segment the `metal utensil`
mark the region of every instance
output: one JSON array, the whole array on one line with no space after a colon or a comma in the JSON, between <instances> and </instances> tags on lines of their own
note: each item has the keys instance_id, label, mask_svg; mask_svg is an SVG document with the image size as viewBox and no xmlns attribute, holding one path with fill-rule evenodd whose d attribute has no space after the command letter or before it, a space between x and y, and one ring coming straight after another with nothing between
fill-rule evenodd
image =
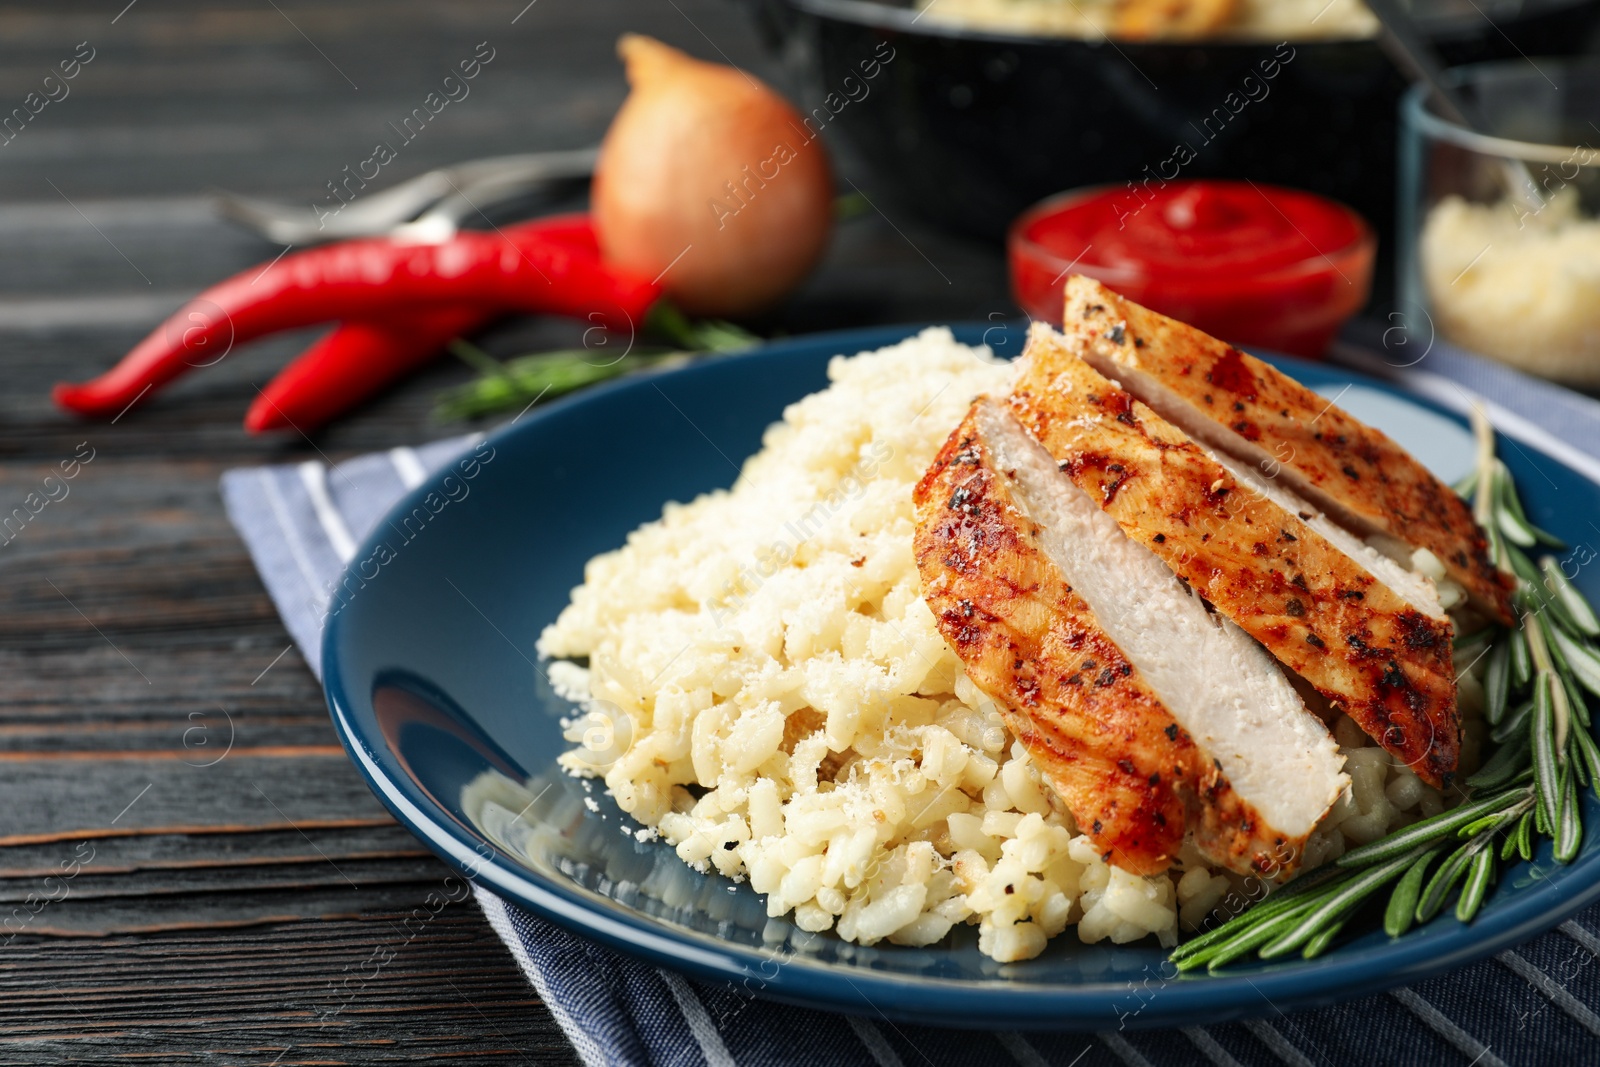
<instances>
[{"instance_id":1,"label":"metal utensil","mask_svg":"<svg viewBox=\"0 0 1600 1067\"><path fill-rule=\"evenodd\" d=\"M357 198L321 218L310 204L293 205L227 193L216 196L215 209L224 217L277 243L304 246L338 239L389 234L401 228L419 239L447 239L461 222L488 205L516 197L551 184L592 176L599 149L592 148L485 158L433 170L376 193Z\"/></svg>"},{"instance_id":2,"label":"metal utensil","mask_svg":"<svg viewBox=\"0 0 1600 1067\"><path fill-rule=\"evenodd\" d=\"M1447 80L1437 54L1408 14L1396 0L1365 0L1367 6L1383 25L1379 44L1407 77L1427 84L1443 117L1471 131L1489 136L1494 135L1478 106L1459 92ZM1502 159L1501 174L1507 194L1526 210L1535 212L1545 207L1537 185L1527 166L1521 159Z\"/></svg>"}]
</instances>

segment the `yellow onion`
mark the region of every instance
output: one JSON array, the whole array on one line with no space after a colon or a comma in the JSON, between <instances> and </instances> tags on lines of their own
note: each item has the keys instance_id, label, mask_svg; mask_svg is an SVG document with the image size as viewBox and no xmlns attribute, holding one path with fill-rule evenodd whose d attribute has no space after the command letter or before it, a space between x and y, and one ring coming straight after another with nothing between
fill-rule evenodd
<instances>
[{"instance_id":1,"label":"yellow onion","mask_svg":"<svg viewBox=\"0 0 1600 1067\"><path fill-rule=\"evenodd\" d=\"M832 223L832 183L825 148L797 111L765 84L732 67L703 62L645 36L628 34L618 44L631 90L603 141L592 190L592 215L603 253L610 261L661 281L667 295L689 314L734 317L763 309L794 288L815 265L824 250Z\"/></svg>"}]
</instances>

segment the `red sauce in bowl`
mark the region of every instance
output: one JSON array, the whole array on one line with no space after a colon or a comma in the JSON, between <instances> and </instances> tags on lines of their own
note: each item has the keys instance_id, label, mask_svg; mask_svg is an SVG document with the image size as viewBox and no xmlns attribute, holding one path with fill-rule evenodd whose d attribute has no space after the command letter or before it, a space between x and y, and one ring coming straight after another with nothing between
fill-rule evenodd
<instances>
[{"instance_id":1,"label":"red sauce in bowl","mask_svg":"<svg viewBox=\"0 0 1600 1067\"><path fill-rule=\"evenodd\" d=\"M1092 276L1128 298L1234 344L1253 345L1308 357L1320 355L1344 321L1365 303L1369 292L1376 241L1368 225L1348 207L1312 194L1249 182L1188 181L1144 186L1101 187L1067 193L1036 205L1014 223L1007 243L1013 292L1021 307L1033 318L1058 323L1062 312L1062 286L1069 272Z\"/></svg>"}]
</instances>

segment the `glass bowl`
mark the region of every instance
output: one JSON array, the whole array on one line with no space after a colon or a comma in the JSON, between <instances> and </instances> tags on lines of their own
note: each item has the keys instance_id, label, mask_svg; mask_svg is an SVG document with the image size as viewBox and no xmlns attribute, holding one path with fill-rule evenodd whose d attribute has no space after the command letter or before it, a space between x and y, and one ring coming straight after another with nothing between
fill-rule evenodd
<instances>
[{"instance_id":1,"label":"glass bowl","mask_svg":"<svg viewBox=\"0 0 1600 1067\"><path fill-rule=\"evenodd\" d=\"M1419 85L1402 100L1399 191L1401 306L1408 332L1439 338L1534 374L1579 387L1600 388L1600 148L1600 61L1533 59L1474 65L1453 70L1446 75L1481 112L1487 132L1477 133L1442 117Z\"/></svg>"}]
</instances>

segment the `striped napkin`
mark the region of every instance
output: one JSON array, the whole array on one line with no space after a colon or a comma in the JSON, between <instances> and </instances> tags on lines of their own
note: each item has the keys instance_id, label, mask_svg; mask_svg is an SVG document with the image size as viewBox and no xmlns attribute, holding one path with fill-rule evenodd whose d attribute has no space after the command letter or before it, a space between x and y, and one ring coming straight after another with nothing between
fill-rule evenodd
<instances>
[{"instance_id":1,"label":"striped napkin","mask_svg":"<svg viewBox=\"0 0 1600 1067\"><path fill-rule=\"evenodd\" d=\"M860 1015L833 1015L756 999L740 988L697 982L613 952L480 889L478 904L588 1065L706 1064L710 1067L816 1064L911 1067L927 1064L1011 1063L1027 1067L1216 1065L1480 1064L1600 1063L1600 905L1511 951L1414 986L1320 1010L1286 1014L1276 1011L1264 991L1259 1019L1179 1030L1126 1030L1093 1034L950 1031L894 1023L863 1002ZM221 479L223 500L295 642L312 670L320 675L320 625L327 587L395 500L477 440L476 435L357 457L331 469L320 462L230 470ZM1556 456L1600 480L1600 403L1436 343L1420 361L1391 327L1357 323L1334 350L1335 359L1460 411L1481 401L1501 432Z\"/></svg>"}]
</instances>

